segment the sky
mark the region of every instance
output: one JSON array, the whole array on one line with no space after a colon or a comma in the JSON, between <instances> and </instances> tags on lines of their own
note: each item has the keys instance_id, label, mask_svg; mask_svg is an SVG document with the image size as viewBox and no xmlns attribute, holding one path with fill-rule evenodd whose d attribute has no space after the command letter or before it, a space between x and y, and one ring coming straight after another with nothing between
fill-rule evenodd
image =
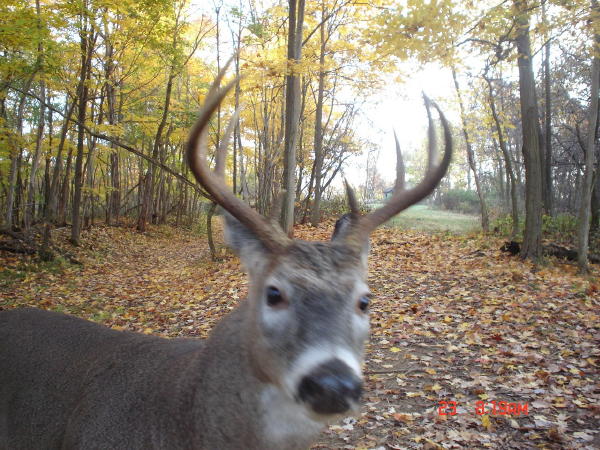
<instances>
[{"instance_id":1,"label":"sky","mask_svg":"<svg viewBox=\"0 0 600 450\"><path fill-rule=\"evenodd\" d=\"M382 177L390 184L394 182L396 158L393 132L396 131L403 154L409 154L422 149L422 144L427 133L427 118L421 94L423 91L433 100L451 98L454 94L454 86L450 70L431 63L421 70L414 70L414 64L402 62L401 67L403 73L413 73L401 83L394 83L390 81L382 91L373 93L372 99L362 107L363 115L368 117L368 121L363 117L359 118L358 128L359 134L374 142L380 149L379 158L377 166ZM458 118L455 111L444 108L440 100L440 105L450 122L456 123ZM358 177L358 168L346 170ZM363 168L366 160L366 155L362 155Z\"/></svg>"}]
</instances>

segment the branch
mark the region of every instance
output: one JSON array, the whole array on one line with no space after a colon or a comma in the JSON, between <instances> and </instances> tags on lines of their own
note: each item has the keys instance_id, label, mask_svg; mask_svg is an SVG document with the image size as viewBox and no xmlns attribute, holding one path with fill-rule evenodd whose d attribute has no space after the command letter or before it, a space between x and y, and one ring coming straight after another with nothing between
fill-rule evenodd
<instances>
[{"instance_id":1,"label":"branch","mask_svg":"<svg viewBox=\"0 0 600 450\"><path fill-rule=\"evenodd\" d=\"M55 108L33 93L28 93L11 85L10 88L24 95L28 96L37 100L46 107L55 113L56 113L65 119L72 122L77 125L82 127L89 135L113 144L138 156L150 163L160 168L192 188L202 196L208 199L211 199L210 195L200 188L197 184L192 182L183 175L161 162L156 160L133 147L121 142L118 138L106 135L102 133L95 132L86 125L71 117L66 117L62 112Z\"/></svg>"}]
</instances>

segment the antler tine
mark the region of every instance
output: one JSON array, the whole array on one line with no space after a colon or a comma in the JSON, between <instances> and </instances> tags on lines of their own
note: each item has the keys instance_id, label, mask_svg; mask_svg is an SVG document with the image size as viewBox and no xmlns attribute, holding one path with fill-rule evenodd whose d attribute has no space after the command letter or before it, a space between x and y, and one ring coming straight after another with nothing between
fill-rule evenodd
<instances>
[{"instance_id":1,"label":"antler tine","mask_svg":"<svg viewBox=\"0 0 600 450\"><path fill-rule=\"evenodd\" d=\"M432 116L430 108L431 104L431 101L426 94L422 91L422 95L424 102L428 119L428 156L427 171L429 172L433 169L435 161L437 150L437 139Z\"/></svg>"},{"instance_id":2,"label":"antler tine","mask_svg":"<svg viewBox=\"0 0 600 450\"><path fill-rule=\"evenodd\" d=\"M397 162L396 165L396 174L395 191L402 191L405 187L405 168L400 146L395 130L393 132L395 141L396 155Z\"/></svg>"},{"instance_id":3,"label":"antler tine","mask_svg":"<svg viewBox=\"0 0 600 450\"><path fill-rule=\"evenodd\" d=\"M206 96L206 101L212 98L219 91L220 85L230 65L233 61L235 57L235 53L233 56L228 59L223 67L219 71L216 78L213 81Z\"/></svg>"},{"instance_id":4,"label":"antler tine","mask_svg":"<svg viewBox=\"0 0 600 450\"><path fill-rule=\"evenodd\" d=\"M224 88L215 87L222 79L228 64L226 64L217 77L210 89L203 107L196 122L190 132L186 146L186 153L188 164L195 178L211 196L213 200L226 210L253 232L267 248L275 252L280 251L290 244L290 239L280 228L276 227L267 219L261 215L233 194L224 181L224 164L226 148L233 129L230 123L235 121L237 110L228 126L217 152L217 170L213 174L208 166L207 157L207 127L210 118L224 98L237 82L237 78L228 83Z\"/></svg>"},{"instance_id":5,"label":"antler tine","mask_svg":"<svg viewBox=\"0 0 600 450\"><path fill-rule=\"evenodd\" d=\"M403 210L423 199L432 192L445 175L450 164L452 153L452 139L450 129L447 121L441 109L433 102L427 99L426 106L428 101L438 111L444 132L444 138L445 146L443 158L438 166L434 166L430 162L430 168L421 182L413 188L408 190L404 189L397 189L390 200L383 206L360 218L356 229L357 236L362 240L372 231L378 226L385 222ZM396 140L397 162L397 173L402 175L404 171L403 163L397 139ZM433 146L430 137L428 149L430 159L431 161L435 155L435 141ZM396 186L402 186L405 181L401 180L400 183L396 182ZM432 130L433 126L430 120L429 129Z\"/></svg>"},{"instance_id":6,"label":"antler tine","mask_svg":"<svg viewBox=\"0 0 600 450\"><path fill-rule=\"evenodd\" d=\"M347 200L352 214L358 215L360 213L357 202L355 193L353 189L346 178L344 178L344 180L347 196Z\"/></svg>"}]
</instances>

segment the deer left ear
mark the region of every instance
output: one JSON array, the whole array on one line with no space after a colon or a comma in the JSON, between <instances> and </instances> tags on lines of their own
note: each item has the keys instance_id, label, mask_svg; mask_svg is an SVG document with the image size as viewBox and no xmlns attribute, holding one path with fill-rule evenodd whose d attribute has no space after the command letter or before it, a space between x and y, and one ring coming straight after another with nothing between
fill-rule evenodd
<instances>
[{"instance_id":1,"label":"deer left ear","mask_svg":"<svg viewBox=\"0 0 600 450\"><path fill-rule=\"evenodd\" d=\"M331 237L331 241L337 242L341 242L347 237L357 218L356 214L350 213L346 213L337 220L335 224L334 230ZM361 252L361 256L365 262L365 265L370 246L370 242L368 238L367 238Z\"/></svg>"},{"instance_id":2,"label":"deer left ear","mask_svg":"<svg viewBox=\"0 0 600 450\"><path fill-rule=\"evenodd\" d=\"M253 272L261 267L266 259L265 256L269 251L255 234L238 220L229 213L223 210L223 214L225 225L225 240L228 247L236 253L240 258L247 272Z\"/></svg>"},{"instance_id":3,"label":"deer left ear","mask_svg":"<svg viewBox=\"0 0 600 450\"><path fill-rule=\"evenodd\" d=\"M346 237L350 228L351 228L353 221L353 213L347 213L342 216L336 221L334 229L331 238L332 241L340 240Z\"/></svg>"}]
</instances>

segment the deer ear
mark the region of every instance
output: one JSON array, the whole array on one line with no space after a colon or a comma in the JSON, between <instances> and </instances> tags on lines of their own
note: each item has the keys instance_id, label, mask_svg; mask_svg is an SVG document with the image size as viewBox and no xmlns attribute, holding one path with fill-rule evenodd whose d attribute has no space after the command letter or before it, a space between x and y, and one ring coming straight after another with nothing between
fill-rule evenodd
<instances>
[{"instance_id":1,"label":"deer ear","mask_svg":"<svg viewBox=\"0 0 600 450\"><path fill-rule=\"evenodd\" d=\"M357 220L357 216L353 213L347 213L342 216L336 221L333 233L332 234L331 241L342 241L346 238L355 222ZM368 237L362 249L362 257L366 259L370 247L370 243Z\"/></svg>"},{"instance_id":2,"label":"deer ear","mask_svg":"<svg viewBox=\"0 0 600 450\"><path fill-rule=\"evenodd\" d=\"M353 222L353 217L352 213L347 213L342 216L336 221L333 233L332 232L331 240L334 241L341 240L346 237L351 226Z\"/></svg>"},{"instance_id":3,"label":"deer ear","mask_svg":"<svg viewBox=\"0 0 600 450\"><path fill-rule=\"evenodd\" d=\"M223 211L223 215L225 224L225 241L229 248L237 254L248 271L253 271L258 267L262 266L261 262L265 260L264 256L268 251L256 235L228 212Z\"/></svg>"}]
</instances>

